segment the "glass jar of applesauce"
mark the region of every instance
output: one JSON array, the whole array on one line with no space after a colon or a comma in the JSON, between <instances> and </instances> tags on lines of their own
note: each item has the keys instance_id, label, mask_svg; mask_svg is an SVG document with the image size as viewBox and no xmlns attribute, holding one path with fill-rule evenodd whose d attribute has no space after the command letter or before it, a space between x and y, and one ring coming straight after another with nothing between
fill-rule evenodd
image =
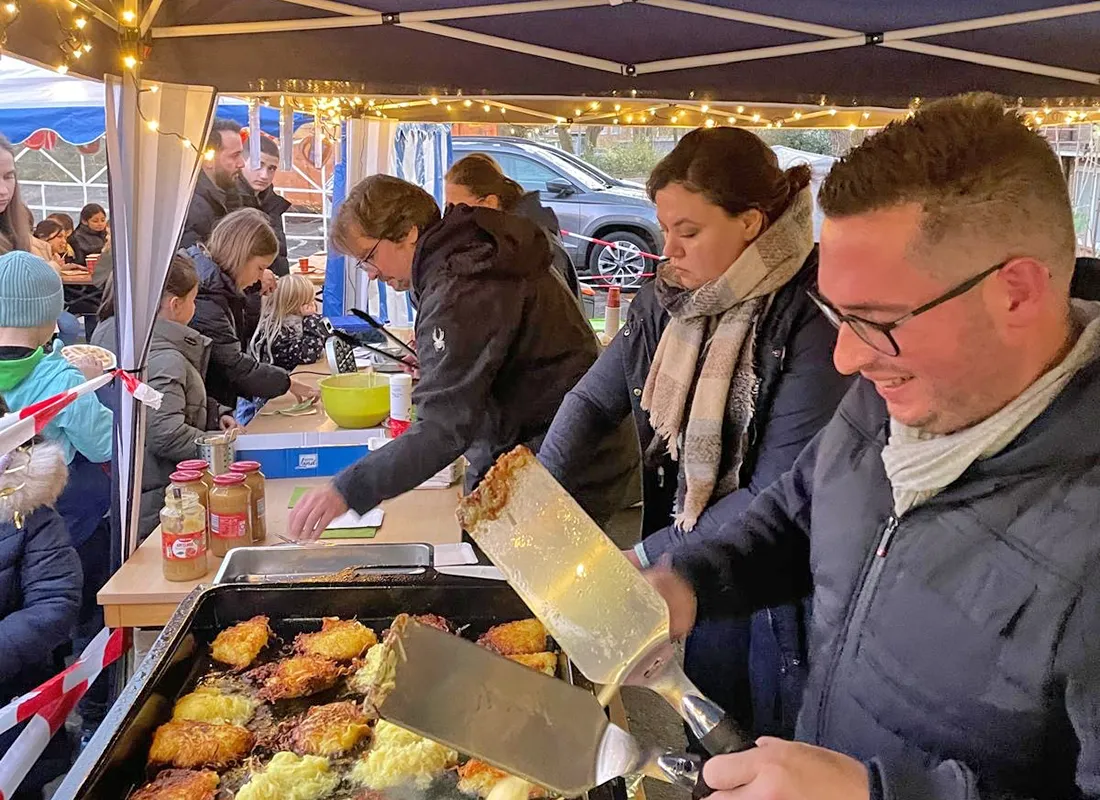
<instances>
[{"instance_id":1,"label":"glass jar of applesauce","mask_svg":"<svg viewBox=\"0 0 1100 800\"><path fill-rule=\"evenodd\" d=\"M253 543L260 543L265 539L266 535L265 477L261 470L261 465L255 461L240 461L230 465L230 472L245 475L245 484L250 490L252 494L252 515L253 527L252 531Z\"/></svg>"},{"instance_id":2,"label":"glass jar of applesauce","mask_svg":"<svg viewBox=\"0 0 1100 800\"><path fill-rule=\"evenodd\" d=\"M162 569L165 579L178 582L199 580L208 572L207 551L206 513L194 491L184 490L177 485L172 485L166 489L165 504L161 512Z\"/></svg>"},{"instance_id":3,"label":"glass jar of applesauce","mask_svg":"<svg viewBox=\"0 0 1100 800\"><path fill-rule=\"evenodd\" d=\"M215 556L222 557L230 550L252 544L252 507L251 492L245 484L245 476L238 473L225 473L214 478L214 487L209 494L211 549Z\"/></svg>"},{"instance_id":4,"label":"glass jar of applesauce","mask_svg":"<svg viewBox=\"0 0 1100 800\"><path fill-rule=\"evenodd\" d=\"M171 485L178 486L181 490L194 492L197 496L199 502L203 507L205 511L208 507L208 501L209 491L203 478L203 474L199 472L187 471L180 470L172 473L170 476Z\"/></svg>"},{"instance_id":5,"label":"glass jar of applesauce","mask_svg":"<svg viewBox=\"0 0 1100 800\"><path fill-rule=\"evenodd\" d=\"M208 492L213 488L213 477L210 471L209 464L206 460L200 459L191 459L179 463L176 468L179 471L197 472L201 473Z\"/></svg>"}]
</instances>

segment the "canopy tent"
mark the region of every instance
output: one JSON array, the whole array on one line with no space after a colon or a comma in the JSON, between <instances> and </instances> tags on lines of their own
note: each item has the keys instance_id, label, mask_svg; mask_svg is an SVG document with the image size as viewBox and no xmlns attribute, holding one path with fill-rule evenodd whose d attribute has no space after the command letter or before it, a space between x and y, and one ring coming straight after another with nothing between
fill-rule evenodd
<instances>
[{"instance_id":1,"label":"canopy tent","mask_svg":"<svg viewBox=\"0 0 1100 800\"><path fill-rule=\"evenodd\" d=\"M141 59L144 78L215 85L221 92L270 98L339 97L343 114L381 114L402 120L507 119L517 122L633 120L696 125L709 116L715 123L849 126L876 126L919 99L978 89L994 91L1031 108L1091 109L1100 95L1092 42L1100 35L1100 2L1066 4L1051 0L948 0L823 3L812 0L791 0L778 6L769 0L507 0L486 5L485 0L392 0L380 11L373 0L178 0L148 3L124 26L94 0L77 3L94 18L86 34L96 47L70 67L94 76L119 69L118 27L124 33L122 51ZM56 4L22 0L22 16L10 31L9 46L46 64L59 60Z\"/></svg>"},{"instance_id":2,"label":"canopy tent","mask_svg":"<svg viewBox=\"0 0 1100 800\"><path fill-rule=\"evenodd\" d=\"M150 98L160 83L205 85L277 106L286 119L296 107L326 122L350 119L348 139L365 118L413 121L484 121L688 125L878 127L927 98L978 89L1000 93L1008 104L1033 109L1031 121L1037 124L1094 121L1100 101L1092 42L1100 33L1100 1L1067 5L1051 0L884 0L839 3L787 0L780 15L770 0L457 0L391 0L383 12L363 0L70 0L71 15L49 0L10 0L0 6L0 35L15 54L96 78L122 72L108 138L114 212L116 281L133 287L119 297L121 367L141 375L151 322L148 310L158 298L168 261L153 250L177 242L183 210L202 156L193 144L208 127L191 112L172 129L147 115L172 108ZM119 435L121 517L133 524L140 484L140 412L124 394ZM196 109L209 89L196 89L187 105ZM155 226L142 225L147 208L155 208Z\"/></svg>"},{"instance_id":3,"label":"canopy tent","mask_svg":"<svg viewBox=\"0 0 1100 800\"><path fill-rule=\"evenodd\" d=\"M98 139L106 133L104 85L99 82L80 78L73 75L60 75L53 71L12 57L0 58L0 85L4 86L0 98L0 131L13 143L22 143L38 131L49 130L70 144L85 145ZM248 107L246 101L233 98L222 98L218 103L217 116L235 120L243 126L248 125ZM279 136L279 112L265 106L261 111L261 127L264 132L273 137ZM295 125L307 123L310 118L304 114L296 114Z\"/></svg>"}]
</instances>

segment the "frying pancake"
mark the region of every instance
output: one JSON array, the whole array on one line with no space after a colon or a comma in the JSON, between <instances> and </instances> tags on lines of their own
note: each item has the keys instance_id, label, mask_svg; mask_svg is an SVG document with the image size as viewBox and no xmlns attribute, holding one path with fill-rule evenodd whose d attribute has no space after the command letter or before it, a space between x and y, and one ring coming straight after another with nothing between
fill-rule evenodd
<instances>
[{"instance_id":1,"label":"frying pancake","mask_svg":"<svg viewBox=\"0 0 1100 800\"><path fill-rule=\"evenodd\" d=\"M458 790L465 794L482 798L487 798L491 791L502 781L511 776L477 759L472 759L458 768ZM540 787L532 785L528 795L531 799L547 797L547 792Z\"/></svg>"},{"instance_id":2,"label":"frying pancake","mask_svg":"<svg viewBox=\"0 0 1100 800\"><path fill-rule=\"evenodd\" d=\"M237 670L243 670L252 664L263 648L267 646L271 635L268 616L259 615L251 619L233 626L219 633L212 643L211 652L214 659Z\"/></svg>"},{"instance_id":3,"label":"frying pancake","mask_svg":"<svg viewBox=\"0 0 1100 800\"><path fill-rule=\"evenodd\" d=\"M370 721L355 702L343 701L320 706L314 706L294 725L289 735L290 749L301 755L338 756L352 750L363 740L371 735Z\"/></svg>"},{"instance_id":4,"label":"frying pancake","mask_svg":"<svg viewBox=\"0 0 1100 800\"><path fill-rule=\"evenodd\" d=\"M550 652L542 652L531 654L518 654L506 656L508 659L516 662L552 677L556 677L558 662L558 657L556 653Z\"/></svg>"},{"instance_id":5,"label":"frying pancake","mask_svg":"<svg viewBox=\"0 0 1100 800\"><path fill-rule=\"evenodd\" d=\"M215 724L244 725L252 719L258 704L256 700L239 694L226 693L213 686L198 686L195 690L179 699L173 708L172 721L190 720Z\"/></svg>"},{"instance_id":6,"label":"frying pancake","mask_svg":"<svg viewBox=\"0 0 1100 800\"><path fill-rule=\"evenodd\" d=\"M318 693L334 686L344 672L335 662L315 656L299 655L257 668L249 674L250 679L263 683L258 695L261 700L268 701L303 697Z\"/></svg>"},{"instance_id":7,"label":"frying pancake","mask_svg":"<svg viewBox=\"0 0 1100 800\"><path fill-rule=\"evenodd\" d=\"M479 644L504 656L541 653L547 650L547 631L539 620L532 618L498 625L493 627L478 639Z\"/></svg>"},{"instance_id":8,"label":"frying pancake","mask_svg":"<svg viewBox=\"0 0 1100 800\"><path fill-rule=\"evenodd\" d=\"M249 780L234 796L237 800L318 800L330 794L340 783L340 775L332 770L328 759L316 756L301 756L287 752L276 753L266 766L253 772Z\"/></svg>"},{"instance_id":9,"label":"frying pancake","mask_svg":"<svg viewBox=\"0 0 1100 800\"><path fill-rule=\"evenodd\" d=\"M167 722L156 729L149 755L149 762L153 764L169 764L181 768L212 767L224 767L239 761L249 754L255 742L255 737L251 732L241 726L213 724L193 721Z\"/></svg>"},{"instance_id":10,"label":"frying pancake","mask_svg":"<svg viewBox=\"0 0 1100 800\"><path fill-rule=\"evenodd\" d=\"M341 620L335 617L327 617L323 619L321 632L299 634L294 641L295 650L300 654L317 656L335 661L349 661L359 657L369 648L378 643L378 638L373 630L354 620Z\"/></svg>"},{"instance_id":11,"label":"frying pancake","mask_svg":"<svg viewBox=\"0 0 1100 800\"><path fill-rule=\"evenodd\" d=\"M206 770L202 771L170 769L160 772L153 781L143 786L130 796L130 800L215 800L220 780L217 773Z\"/></svg>"}]
</instances>

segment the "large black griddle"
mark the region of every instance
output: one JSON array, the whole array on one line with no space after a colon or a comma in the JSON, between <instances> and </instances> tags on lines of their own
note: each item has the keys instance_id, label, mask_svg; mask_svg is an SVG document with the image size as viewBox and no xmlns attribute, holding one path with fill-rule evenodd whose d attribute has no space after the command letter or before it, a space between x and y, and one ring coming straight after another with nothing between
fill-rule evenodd
<instances>
[{"instance_id":1,"label":"large black griddle","mask_svg":"<svg viewBox=\"0 0 1100 800\"><path fill-rule=\"evenodd\" d=\"M235 583L196 588L177 609L55 795L55 800L119 800L147 779L146 758L154 729L169 719L174 701L210 668L209 644L221 630L259 614L269 615L273 632L288 642L299 632L318 630L323 617L355 618L381 632L397 614L436 614L446 617L456 626L469 626L464 635L473 638L496 624L532 616L529 610L509 586L503 582L442 575L429 567L416 574L381 575L367 574L358 576L355 583ZM587 793L588 800L626 800L625 782L618 780ZM432 800L464 798L451 782L441 788L436 780L430 793ZM564 679L591 690L592 686L563 658Z\"/></svg>"}]
</instances>

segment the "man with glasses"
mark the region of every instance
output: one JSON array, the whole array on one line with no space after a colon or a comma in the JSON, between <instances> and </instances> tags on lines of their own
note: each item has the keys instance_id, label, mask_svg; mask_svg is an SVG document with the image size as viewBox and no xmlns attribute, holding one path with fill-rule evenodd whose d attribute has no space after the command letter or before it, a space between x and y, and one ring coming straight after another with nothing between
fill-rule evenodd
<instances>
[{"instance_id":1,"label":"man with glasses","mask_svg":"<svg viewBox=\"0 0 1100 800\"><path fill-rule=\"evenodd\" d=\"M700 618L739 614L813 593L812 664L795 743L763 738L751 751L714 758L703 769L706 782L729 800L906 800L1100 797L1100 444L1100 304L1069 301L1075 246L1072 214L1058 159L1045 142L991 96L973 95L936 103L871 138L834 167L818 197L825 212L817 304L839 331L834 361L841 373L862 375L830 422L799 457L792 469L713 541L676 553L671 569L648 573L669 604L674 633L682 635Z\"/></svg>"}]
</instances>

